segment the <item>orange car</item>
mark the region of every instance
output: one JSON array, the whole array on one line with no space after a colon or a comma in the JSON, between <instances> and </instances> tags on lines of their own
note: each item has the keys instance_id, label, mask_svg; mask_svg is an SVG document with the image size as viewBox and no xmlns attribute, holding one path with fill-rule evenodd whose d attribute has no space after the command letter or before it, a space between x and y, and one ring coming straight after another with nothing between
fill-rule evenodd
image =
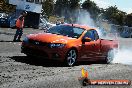
<instances>
[{"instance_id":1,"label":"orange car","mask_svg":"<svg viewBox=\"0 0 132 88\"><path fill-rule=\"evenodd\" d=\"M118 44L117 41L113 40L110 40L100 39L96 29L81 25L77 24L65 24L63 25L55 26L51 28L45 33L31 34L29 35L23 40L21 49L23 53L24 53L28 56L34 56L41 57L44 59L48 59L53 60L51 59L58 60L64 62L69 66L73 66L77 61L98 61L102 60L106 62L106 63L110 63L112 61L114 54L114 50L118 48Z\"/></svg>"}]
</instances>

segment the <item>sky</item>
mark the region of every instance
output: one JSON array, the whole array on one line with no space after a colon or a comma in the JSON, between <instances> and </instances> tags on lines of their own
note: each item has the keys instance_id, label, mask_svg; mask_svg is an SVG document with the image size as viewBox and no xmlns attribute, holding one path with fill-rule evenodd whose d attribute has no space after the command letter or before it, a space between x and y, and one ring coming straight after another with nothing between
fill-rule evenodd
<instances>
[{"instance_id":1,"label":"sky","mask_svg":"<svg viewBox=\"0 0 132 88\"><path fill-rule=\"evenodd\" d=\"M108 7L109 6L115 6L116 5L117 6L119 10L123 11L129 14L130 13L132 13L132 0L91 0L94 1L100 8L104 8L104 9ZM84 1L86 0L81 0Z\"/></svg>"}]
</instances>

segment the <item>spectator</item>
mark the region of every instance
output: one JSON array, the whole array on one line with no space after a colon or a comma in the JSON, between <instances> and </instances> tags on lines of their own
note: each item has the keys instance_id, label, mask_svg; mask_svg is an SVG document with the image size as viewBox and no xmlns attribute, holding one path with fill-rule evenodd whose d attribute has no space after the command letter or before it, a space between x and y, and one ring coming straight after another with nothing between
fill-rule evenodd
<instances>
[{"instance_id":1,"label":"spectator","mask_svg":"<svg viewBox=\"0 0 132 88\"><path fill-rule=\"evenodd\" d=\"M24 21L24 19L27 14L26 10L25 12L24 10L18 18L16 22L16 29L17 27L16 33L13 40L15 42L16 41L20 42L22 40L20 40L23 33Z\"/></svg>"},{"instance_id":2,"label":"spectator","mask_svg":"<svg viewBox=\"0 0 132 88\"><path fill-rule=\"evenodd\" d=\"M56 25L60 25L61 23L57 18L56 23Z\"/></svg>"}]
</instances>

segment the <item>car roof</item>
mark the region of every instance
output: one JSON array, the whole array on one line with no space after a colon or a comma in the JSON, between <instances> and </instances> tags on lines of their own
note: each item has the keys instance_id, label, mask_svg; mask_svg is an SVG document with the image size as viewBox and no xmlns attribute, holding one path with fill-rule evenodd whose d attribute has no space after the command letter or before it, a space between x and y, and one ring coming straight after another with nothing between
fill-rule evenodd
<instances>
[{"instance_id":1,"label":"car roof","mask_svg":"<svg viewBox=\"0 0 132 88\"><path fill-rule=\"evenodd\" d=\"M64 25L76 27L83 28L85 30L92 30L90 29L96 30L96 28L93 28L86 25L74 24L64 24Z\"/></svg>"}]
</instances>

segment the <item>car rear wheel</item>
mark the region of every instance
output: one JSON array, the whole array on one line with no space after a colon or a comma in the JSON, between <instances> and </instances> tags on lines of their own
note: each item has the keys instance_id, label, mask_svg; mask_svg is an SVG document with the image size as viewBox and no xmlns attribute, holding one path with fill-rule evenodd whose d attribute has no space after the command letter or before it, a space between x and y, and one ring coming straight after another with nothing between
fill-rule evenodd
<instances>
[{"instance_id":1,"label":"car rear wheel","mask_svg":"<svg viewBox=\"0 0 132 88\"><path fill-rule=\"evenodd\" d=\"M113 60L115 56L115 50L113 49L111 50L109 50L106 57L105 62L105 63L110 64Z\"/></svg>"},{"instance_id":2,"label":"car rear wheel","mask_svg":"<svg viewBox=\"0 0 132 88\"><path fill-rule=\"evenodd\" d=\"M68 52L66 56L66 65L71 66L73 66L75 64L77 57L77 55L76 50L72 49L69 51Z\"/></svg>"}]
</instances>

